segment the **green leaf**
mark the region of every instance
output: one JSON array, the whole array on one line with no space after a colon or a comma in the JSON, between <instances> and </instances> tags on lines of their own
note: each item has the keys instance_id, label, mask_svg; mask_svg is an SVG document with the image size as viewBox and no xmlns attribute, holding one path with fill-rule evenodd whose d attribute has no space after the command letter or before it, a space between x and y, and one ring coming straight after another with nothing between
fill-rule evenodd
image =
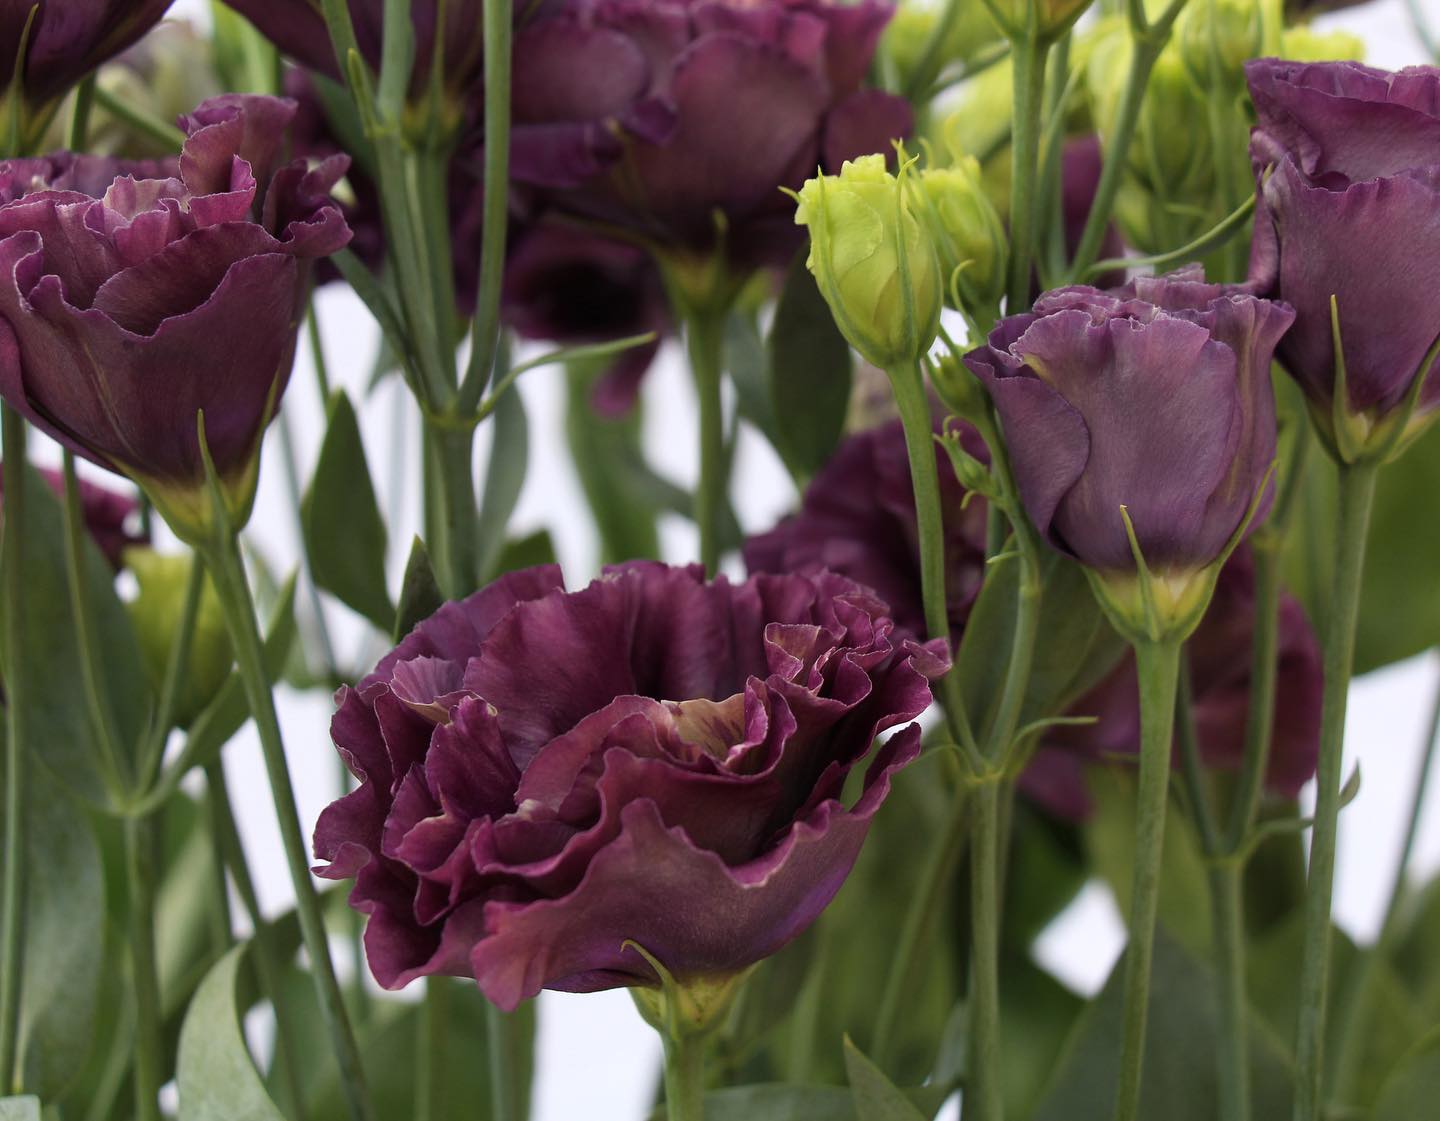
<instances>
[{"instance_id":1,"label":"green leaf","mask_svg":"<svg viewBox=\"0 0 1440 1121\"><path fill-rule=\"evenodd\" d=\"M58 1099L79 1072L91 1048L104 952L105 886L101 856L88 816L44 771L32 770L28 780L25 821L28 869L25 917L25 949L19 1043L25 1086L48 1100Z\"/></svg>"},{"instance_id":2,"label":"green leaf","mask_svg":"<svg viewBox=\"0 0 1440 1121\"><path fill-rule=\"evenodd\" d=\"M800 253L788 272L767 343L767 372L778 450L794 474L807 477L818 471L831 456L841 436L848 410L854 363L849 346L837 328L832 314Z\"/></svg>"},{"instance_id":3,"label":"green leaf","mask_svg":"<svg viewBox=\"0 0 1440 1121\"><path fill-rule=\"evenodd\" d=\"M435 613L445 602L425 542L417 535L413 540L402 583L400 598L393 627L392 637L397 643L417 625Z\"/></svg>"},{"instance_id":4,"label":"green leaf","mask_svg":"<svg viewBox=\"0 0 1440 1121\"><path fill-rule=\"evenodd\" d=\"M1216 1064L1219 1031L1218 982L1212 969L1184 951L1163 926L1157 933L1152 972L1140 1117L1162 1121L1211 1121L1220 1116ZM1100 995L1079 1017L1032 1121L1111 1121L1118 1074L1123 1005L1124 959L1122 955ZM1269 1119L1289 1116L1291 1092L1289 1061L1276 1037L1259 1018L1252 1016L1249 1033L1254 1117Z\"/></svg>"},{"instance_id":5,"label":"green leaf","mask_svg":"<svg viewBox=\"0 0 1440 1121\"><path fill-rule=\"evenodd\" d=\"M1433 1115L1440 1097L1440 1028L1430 1032L1386 1079L1371 1117L1373 1121L1413 1121Z\"/></svg>"},{"instance_id":6,"label":"green leaf","mask_svg":"<svg viewBox=\"0 0 1440 1121\"><path fill-rule=\"evenodd\" d=\"M541 529L523 537L509 539L496 563L496 575L536 566L556 563L557 559L553 541L548 530Z\"/></svg>"},{"instance_id":7,"label":"green leaf","mask_svg":"<svg viewBox=\"0 0 1440 1121\"><path fill-rule=\"evenodd\" d=\"M481 501L479 519L479 570L490 577L504 548L507 527L520 498L528 463L528 422L521 394L511 392L501 397L491 418L492 441Z\"/></svg>"},{"instance_id":8,"label":"green leaf","mask_svg":"<svg viewBox=\"0 0 1440 1121\"><path fill-rule=\"evenodd\" d=\"M867 1056L854 1046L847 1035L843 1042L845 1060L858 1121L925 1121L925 1117Z\"/></svg>"},{"instance_id":9,"label":"green leaf","mask_svg":"<svg viewBox=\"0 0 1440 1121\"><path fill-rule=\"evenodd\" d=\"M704 1100L706 1121L866 1121L856 1114L853 1092L842 1087L777 1083L762 1083L725 1088L707 1093ZM901 1091L922 1119L932 1116L944 1101L938 1091L930 1087ZM664 1121L666 1113L662 1105L652 1116L653 1121Z\"/></svg>"},{"instance_id":10,"label":"green leaf","mask_svg":"<svg viewBox=\"0 0 1440 1121\"><path fill-rule=\"evenodd\" d=\"M236 993L237 976L247 945L243 944L230 951L212 968L197 992L184 1021L180 1037L177 1078L179 1094L179 1121L285 1121L270 1097L245 1043Z\"/></svg>"},{"instance_id":11,"label":"green leaf","mask_svg":"<svg viewBox=\"0 0 1440 1121\"><path fill-rule=\"evenodd\" d=\"M81 657L74 626L65 558L66 531L63 506L35 469L27 467L21 564L26 591L23 619L22 657L10 671L12 680L25 697L33 756L67 789L91 804L103 805L106 793L96 764L99 750L79 685L82 679ZM86 535L82 540L83 567L93 639L102 655L98 660L104 690L113 714L121 750L134 750L146 728L151 698L144 665L128 614L115 592L113 572Z\"/></svg>"},{"instance_id":12,"label":"green leaf","mask_svg":"<svg viewBox=\"0 0 1440 1121\"><path fill-rule=\"evenodd\" d=\"M313 580L388 634L396 615L386 587L385 566L387 535L371 479L356 415L345 391L337 390L331 398L324 441L311 483L301 505L302 528Z\"/></svg>"},{"instance_id":13,"label":"green leaf","mask_svg":"<svg viewBox=\"0 0 1440 1121\"><path fill-rule=\"evenodd\" d=\"M1001 1086L1008 1116L1030 1117L1064 1051L1066 1042L1086 1003L1029 958L1028 942L1002 950L1000 986L1006 1008L1001 1023Z\"/></svg>"},{"instance_id":14,"label":"green leaf","mask_svg":"<svg viewBox=\"0 0 1440 1121\"><path fill-rule=\"evenodd\" d=\"M41 1121L40 1098L30 1095L0 1098L0 1121Z\"/></svg>"},{"instance_id":15,"label":"green leaf","mask_svg":"<svg viewBox=\"0 0 1440 1121\"><path fill-rule=\"evenodd\" d=\"M736 391L738 414L760 431L772 447L778 447L779 438L767 380L767 355L754 316L745 311L736 311L726 321L724 340L725 365Z\"/></svg>"}]
</instances>

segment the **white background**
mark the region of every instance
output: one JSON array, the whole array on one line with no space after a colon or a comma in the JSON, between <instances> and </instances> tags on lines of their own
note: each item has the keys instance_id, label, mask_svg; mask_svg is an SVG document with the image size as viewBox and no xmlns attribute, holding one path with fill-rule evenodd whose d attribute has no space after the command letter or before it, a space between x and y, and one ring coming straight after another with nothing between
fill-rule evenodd
<instances>
[{"instance_id":1,"label":"white background","mask_svg":"<svg viewBox=\"0 0 1440 1121\"><path fill-rule=\"evenodd\" d=\"M1344 812L1338 865L1336 909L1340 923L1359 939L1373 936L1392 874L1419 755L1422 726L1436 684L1437 664L1428 656L1386 669L1354 684L1347 725L1346 774L1359 762L1364 777L1359 796ZM535 1106L536 1121L632 1121L647 1114L660 1049L622 991L582 996L543 994ZM383 502L399 516L392 526L393 564L402 565L404 547L417 527L418 491L412 467L400 488L389 485L394 463L412 464L417 440L414 410L395 383L362 400L376 344L376 329L351 293L332 286L319 296L319 310L332 378L360 403L366 442ZM584 582L595 570L596 543L563 440L563 389L558 371L539 370L525 376L522 389L532 424L529 469L515 524L521 530L550 529L572 588ZM1090 887L1046 932L1036 950L1042 961L1080 991L1094 991L1109 971L1122 939L1121 922L1107 893ZM248 728L226 751L226 767L265 909L273 914L289 907L292 899L256 739ZM325 696L283 691L280 704L290 763L307 829L337 790L337 761L327 731L331 705ZM679 356L670 349L645 383L648 452L657 467L678 482L693 480L694 405ZM746 531L768 528L796 499L788 477L768 447L752 437L742 441L733 493ZM300 551L284 479L277 432L271 432L251 535L281 573L298 563ZM1320 20L1322 27L1342 27L1365 37L1371 63L1392 67L1424 61L1407 22L1402 0L1382 0ZM284 407L296 435L302 477L308 477L323 431L323 412L308 356L302 354ZM1433 789L1413 866L1424 877L1440 869L1440 789ZM342 658L353 659L365 643L365 627L338 608L329 613ZM661 527L668 560L693 558L696 542L692 528L677 519ZM205 18L207 0L176 0L173 15ZM1440 0L1420 0L1435 27L1440 28ZM486 436L482 430L479 462L484 463Z\"/></svg>"}]
</instances>

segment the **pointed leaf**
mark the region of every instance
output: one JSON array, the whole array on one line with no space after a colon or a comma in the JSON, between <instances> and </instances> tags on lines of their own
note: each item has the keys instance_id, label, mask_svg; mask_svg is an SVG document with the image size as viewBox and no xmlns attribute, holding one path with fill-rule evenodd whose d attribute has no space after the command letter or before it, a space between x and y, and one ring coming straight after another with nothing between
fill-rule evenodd
<instances>
[{"instance_id":1,"label":"pointed leaf","mask_svg":"<svg viewBox=\"0 0 1440 1121\"><path fill-rule=\"evenodd\" d=\"M553 540L548 530L541 529L522 537L508 540L497 562L495 572L496 576L530 567L556 563L557 559Z\"/></svg>"},{"instance_id":2,"label":"pointed leaf","mask_svg":"<svg viewBox=\"0 0 1440 1121\"><path fill-rule=\"evenodd\" d=\"M843 1043L845 1060L858 1121L926 1121L925 1117L867 1056L866 1057L846 1035Z\"/></svg>"},{"instance_id":3,"label":"pointed leaf","mask_svg":"<svg viewBox=\"0 0 1440 1121\"><path fill-rule=\"evenodd\" d=\"M396 612L392 635L396 643L422 621L430 617L444 602L444 596L440 589L426 545L417 535L413 540L402 583L400 599Z\"/></svg>"},{"instance_id":4,"label":"pointed leaf","mask_svg":"<svg viewBox=\"0 0 1440 1121\"><path fill-rule=\"evenodd\" d=\"M385 579L386 531L371 479L356 415L345 391L337 390L330 401L326 433L312 480L301 506L302 525L312 576L317 584L388 633L395 617Z\"/></svg>"},{"instance_id":5,"label":"pointed leaf","mask_svg":"<svg viewBox=\"0 0 1440 1121\"><path fill-rule=\"evenodd\" d=\"M1427 1035L1388 1077L1384 1083L1372 1116L1372 1121L1412 1121L1432 1115L1440 1098L1440 1028Z\"/></svg>"},{"instance_id":6,"label":"pointed leaf","mask_svg":"<svg viewBox=\"0 0 1440 1121\"><path fill-rule=\"evenodd\" d=\"M245 1042L236 995L237 975L248 944L241 944L225 955L212 969L196 993L181 1029L178 1060L179 1121L286 1121L267 1092Z\"/></svg>"},{"instance_id":7,"label":"pointed leaf","mask_svg":"<svg viewBox=\"0 0 1440 1121\"><path fill-rule=\"evenodd\" d=\"M493 572L505 544L507 527L519 500L527 469L529 444L528 420L521 395L516 391L501 396L491 420L492 441L481 501L479 520L480 571L488 578Z\"/></svg>"}]
</instances>

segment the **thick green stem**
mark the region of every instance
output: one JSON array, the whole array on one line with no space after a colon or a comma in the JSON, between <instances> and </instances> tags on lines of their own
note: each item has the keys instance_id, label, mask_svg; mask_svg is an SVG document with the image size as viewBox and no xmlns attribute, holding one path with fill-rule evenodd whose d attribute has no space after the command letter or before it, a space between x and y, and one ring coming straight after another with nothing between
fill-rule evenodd
<instances>
[{"instance_id":1,"label":"thick green stem","mask_svg":"<svg viewBox=\"0 0 1440 1121\"><path fill-rule=\"evenodd\" d=\"M1248 1121L1251 1115L1248 1049L1243 887L1244 865L1239 859L1227 857L1212 861L1209 874L1212 902L1212 923L1220 982L1219 991L1222 1030L1218 1034L1219 1121Z\"/></svg>"},{"instance_id":2,"label":"thick green stem","mask_svg":"<svg viewBox=\"0 0 1440 1121\"><path fill-rule=\"evenodd\" d=\"M1041 126L1046 64L1049 46L1032 33L1012 40L1013 89L1012 176L1010 215L1010 245L1009 282L1007 286L1007 314L1017 314L1029 307L1041 134Z\"/></svg>"},{"instance_id":3,"label":"thick green stem","mask_svg":"<svg viewBox=\"0 0 1440 1121\"><path fill-rule=\"evenodd\" d=\"M1324 685L1316 800L1307 885L1304 945L1295 1053L1297 1074L1294 1121L1319 1121L1331 935L1331 912L1343 755L1344 722L1351 674L1366 543L1378 468L1371 463L1339 466L1339 508L1335 541L1337 553L1324 636Z\"/></svg>"},{"instance_id":4,"label":"thick green stem","mask_svg":"<svg viewBox=\"0 0 1440 1121\"><path fill-rule=\"evenodd\" d=\"M491 1109L492 1121L525 1121L520 1105L519 1089L516 1084L515 1073L518 1064L517 1035L520 1025L515 1016L487 1003L486 1012L487 1038L490 1069Z\"/></svg>"},{"instance_id":5,"label":"thick green stem","mask_svg":"<svg viewBox=\"0 0 1440 1121\"><path fill-rule=\"evenodd\" d=\"M971 1022L973 1068L967 1090L967 1115L972 1107L977 1121L1003 1121L1004 1109L1000 1071L999 936L1000 914L1000 812L1001 784L995 776L988 776L974 796L975 813L972 825L971 868L972 907L971 926Z\"/></svg>"},{"instance_id":6,"label":"thick green stem","mask_svg":"<svg viewBox=\"0 0 1440 1121\"><path fill-rule=\"evenodd\" d=\"M4 586L3 590L4 668L6 713L5 842L3 861L3 885L0 889L0 996L0 1096L19 1091L17 1064L20 1000L23 970L26 844L25 839L25 798L26 700L22 674L18 672L20 650L24 642L25 587L22 560L26 450L26 433L23 417L8 406L0 405L3 422L4 516L3 522Z\"/></svg>"},{"instance_id":7,"label":"thick green stem","mask_svg":"<svg viewBox=\"0 0 1440 1121\"><path fill-rule=\"evenodd\" d=\"M1255 541L1252 551L1254 562L1254 615L1249 708L1247 712L1242 766L1226 837L1226 853L1234 853L1244 844L1259 808L1270 751L1275 712L1275 700L1278 672L1278 611L1281 577L1277 540L1264 539Z\"/></svg>"},{"instance_id":8,"label":"thick green stem","mask_svg":"<svg viewBox=\"0 0 1440 1121\"><path fill-rule=\"evenodd\" d=\"M430 478L437 492L435 498L438 517L440 575L445 593L451 598L460 598L473 592L484 574L479 573L480 549L477 505L472 471L474 431L469 426L453 427L438 426L431 424L429 432L435 455L434 471Z\"/></svg>"},{"instance_id":9,"label":"thick green stem","mask_svg":"<svg viewBox=\"0 0 1440 1121\"><path fill-rule=\"evenodd\" d=\"M694 510L700 536L700 558L709 576L717 572L721 551L721 536L728 480L728 463L725 449L724 418L722 398L723 334L724 314L705 309L692 312L686 319L686 335L691 368L699 404L699 475L694 500Z\"/></svg>"},{"instance_id":10,"label":"thick green stem","mask_svg":"<svg viewBox=\"0 0 1440 1121\"><path fill-rule=\"evenodd\" d=\"M133 991L136 1011L134 1081L136 1111L139 1121L161 1121L158 1097L162 1082L162 1020L154 925L156 885L153 848L155 838L149 818L129 818L124 823L127 874L129 889L129 943L131 952Z\"/></svg>"},{"instance_id":11,"label":"thick green stem","mask_svg":"<svg viewBox=\"0 0 1440 1121\"><path fill-rule=\"evenodd\" d=\"M303 1094L299 1074L307 1055L284 997L284 970L272 947L272 934L267 928L241 838L232 813L230 796L221 761L217 758L204 767L209 794L215 840L253 929L251 952L263 992L269 997L275 1013L278 1051L285 1075L284 1086L289 1099L285 1115L291 1121L303 1121Z\"/></svg>"},{"instance_id":12,"label":"thick green stem","mask_svg":"<svg viewBox=\"0 0 1440 1121\"><path fill-rule=\"evenodd\" d=\"M296 897L296 909L319 1000L338 1061L341 1080L354 1121L371 1121L372 1117L359 1052L345 1009L330 953L317 893L309 869L306 848L269 681L265 671L262 645L236 538L229 534L207 550L206 558L225 617L248 702L257 727L288 866Z\"/></svg>"},{"instance_id":13,"label":"thick green stem","mask_svg":"<svg viewBox=\"0 0 1440 1121\"><path fill-rule=\"evenodd\" d=\"M416 1038L415 1121L440 1121L448 1115L444 1091L446 1067L449 977L426 978L421 1029ZM494 1042L490 1040L488 1050L493 1057L495 1051ZM493 1114L491 1121L501 1121L500 1114Z\"/></svg>"},{"instance_id":14,"label":"thick green stem","mask_svg":"<svg viewBox=\"0 0 1440 1121\"><path fill-rule=\"evenodd\" d=\"M704 1038L698 1035L682 1034L677 1039L663 1036L665 1054L664 1075L667 1121L704 1121Z\"/></svg>"},{"instance_id":15,"label":"thick green stem","mask_svg":"<svg viewBox=\"0 0 1440 1121\"><path fill-rule=\"evenodd\" d=\"M1124 1000L1120 1072L1115 1111L1116 1121L1135 1121L1139 1116L1152 957L1158 900L1180 654L1178 641L1136 643L1141 719L1141 744L1132 894L1125 961Z\"/></svg>"},{"instance_id":16,"label":"thick green stem","mask_svg":"<svg viewBox=\"0 0 1440 1121\"><path fill-rule=\"evenodd\" d=\"M881 1069L889 1070L895 1057L896 1029L909 980L915 965L917 951L927 931L937 919L943 894L951 883L969 831L968 803L971 789L963 783L957 786L953 804L945 830L931 844L919 880L913 889L900 932L893 948L874 1030L872 1056Z\"/></svg>"}]
</instances>

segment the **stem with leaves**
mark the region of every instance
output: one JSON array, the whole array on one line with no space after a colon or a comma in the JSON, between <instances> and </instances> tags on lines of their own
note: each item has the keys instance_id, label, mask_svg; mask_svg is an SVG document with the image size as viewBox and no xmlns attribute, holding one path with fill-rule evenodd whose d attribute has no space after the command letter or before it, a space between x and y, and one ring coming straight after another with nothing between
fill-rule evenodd
<instances>
[{"instance_id":1,"label":"stem with leaves","mask_svg":"<svg viewBox=\"0 0 1440 1121\"><path fill-rule=\"evenodd\" d=\"M1180 643L1172 639L1135 642L1141 718L1141 742L1132 895L1125 960L1120 1076L1116 1100L1115 1121L1135 1121L1139 1117L1146 1030L1166 812L1180 660Z\"/></svg>"},{"instance_id":2,"label":"stem with leaves","mask_svg":"<svg viewBox=\"0 0 1440 1121\"><path fill-rule=\"evenodd\" d=\"M1321 1092L1331 936L1331 910L1340 796L1345 713L1352 667L1366 544L1378 469L1372 462L1339 465L1339 506L1335 541L1337 553L1323 643L1324 686L1316 801L1305 906L1305 931L1296 1044L1297 1077L1294 1121L1318 1121L1321 1111Z\"/></svg>"}]
</instances>

